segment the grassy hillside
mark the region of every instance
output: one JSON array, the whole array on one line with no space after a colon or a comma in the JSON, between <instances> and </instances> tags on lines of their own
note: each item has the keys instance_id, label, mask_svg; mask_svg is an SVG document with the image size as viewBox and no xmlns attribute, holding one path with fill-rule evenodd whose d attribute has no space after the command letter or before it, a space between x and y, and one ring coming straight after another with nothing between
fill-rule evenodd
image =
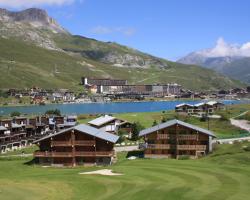
<instances>
[{"instance_id":1,"label":"grassy hillside","mask_svg":"<svg viewBox=\"0 0 250 200\"><path fill-rule=\"evenodd\" d=\"M0 185L1 191L0 195L2 199L9 200L17 199L22 200L28 199L39 200L43 199L58 200L67 199L76 200L80 199L85 200L89 199L102 200L110 199L131 200L151 199L158 200L166 200L164 199L178 200L182 199L189 200L208 200L212 199L221 200L244 200L249 199L250 171L250 155L246 147L250 145L249 143L243 143L232 145L221 145L217 146L215 152L205 158L197 160L150 159L126 160L126 153L119 154L119 159L118 163L112 166L102 167L93 167L68 169L62 168L45 168L38 166L23 164L33 159L30 157L21 159L15 158L0 158ZM79 175L80 172L98 170L105 168L109 168L116 172L124 174L120 176Z\"/></svg>"},{"instance_id":2,"label":"grassy hillside","mask_svg":"<svg viewBox=\"0 0 250 200\"><path fill-rule=\"evenodd\" d=\"M250 82L250 58L243 58L234 61L224 66L221 70L223 73L224 74L225 74L236 79L241 80L249 84Z\"/></svg>"},{"instance_id":3,"label":"grassy hillside","mask_svg":"<svg viewBox=\"0 0 250 200\"><path fill-rule=\"evenodd\" d=\"M128 79L129 83L133 84L156 83L164 83L175 82L181 84L185 88L199 90L204 90L225 88L238 87L242 86L242 84L220 75L219 75L212 71L195 66L184 65L171 62L167 63L168 67L162 69L152 67L148 69L136 68L129 68L115 67L108 64L83 57L84 56L71 55L61 52L49 50L38 47L19 41L0 38L0 88L21 88L34 86L38 86L44 88L62 88L79 89L80 77L85 76L106 77Z\"/></svg>"}]
</instances>

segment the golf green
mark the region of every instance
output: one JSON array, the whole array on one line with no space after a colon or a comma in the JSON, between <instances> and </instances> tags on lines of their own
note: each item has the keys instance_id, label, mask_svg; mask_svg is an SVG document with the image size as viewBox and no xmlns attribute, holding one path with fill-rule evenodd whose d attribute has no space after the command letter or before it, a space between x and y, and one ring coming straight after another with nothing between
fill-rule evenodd
<instances>
[{"instance_id":1,"label":"golf green","mask_svg":"<svg viewBox=\"0 0 250 200\"><path fill-rule=\"evenodd\" d=\"M0 199L9 200L30 200L42 200L46 199L51 200L58 199L107 200L105 199L133 200L150 199L154 200L163 199L177 200L184 199L197 200L195 199L210 200L234 200L249 199L250 195L250 152L241 149L250 143L227 145L222 145L211 155L205 158L197 160L150 159L143 159L129 160L125 158L125 153L119 154L119 162L112 166L104 167L53 168L47 168L35 165L23 164L32 158L7 159L3 157L0 162ZM119 176L87 175L79 175L80 172L97 170L98 169L111 169L115 172L123 173Z\"/></svg>"}]
</instances>

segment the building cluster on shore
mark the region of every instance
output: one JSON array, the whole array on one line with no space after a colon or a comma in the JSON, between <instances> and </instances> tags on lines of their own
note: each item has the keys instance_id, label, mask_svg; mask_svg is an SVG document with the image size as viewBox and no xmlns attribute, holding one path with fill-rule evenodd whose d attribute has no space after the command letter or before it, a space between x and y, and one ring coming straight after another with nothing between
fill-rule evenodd
<instances>
[{"instance_id":1,"label":"building cluster on shore","mask_svg":"<svg viewBox=\"0 0 250 200\"><path fill-rule=\"evenodd\" d=\"M80 103L103 102L117 101L142 100L146 98L156 98L160 99L165 98L179 98L202 99L231 99L250 98L250 87L244 88L235 88L230 90L226 90L203 92L196 92L191 90L185 89L180 85L175 83L162 84L158 83L152 84L128 84L128 80L106 79L84 77L81 79L81 83L85 89L81 93L72 91L68 89L44 89L37 87L33 87L29 89L10 89L1 91L0 95L3 97L13 97L8 102L2 101L3 105L30 104L36 104L43 105L49 103Z\"/></svg>"},{"instance_id":2,"label":"building cluster on shore","mask_svg":"<svg viewBox=\"0 0 250 200\"><path fill-rule=\"evenodd\" d=\"M6 94L11 97L16 97L14 98L20 99L24 97L29 97L30 99L30 104L43 104L47 102L52 102L50 103L57 102L68 102L66 103L74 102L76 98L76 96L73 91L66 89L48 90L37 87L31 87L33 88L23 90L11 89L8 90Z\"/></svg>"},{"instance_id":3,"label":"building cluster on shore","mask_svg":"<svg viewBox=\"0 0 250 200\"><path fill-rule=\"evenodd\" d=\"M216 111L221 110L225 108L225 105L223 103L216 101L207 101L209 102L204 102L198 103L193 105L188 103L183 103L175 106L175 112L181 113L192 114L190 115L195 114L199 115L206 114L212 114Z\"/></svg>"},{"instance_id":4,"label":"building cluster on shore","mask_svg":"<svg viewBox=\"0 0 250 200\"><path fill-rule=\"evenodd\" d=\"M140 95L144 96L157 97L161 97L173 95L179 95L181 92L181 85L175 84L177 83L161 84L148 84L142 85L144 84L130 85L128 84L127 80L102 79L91 78L83 77L82 80L82 84L93 93L118 95L123 96Z\"/></svg>"}]
</instances>

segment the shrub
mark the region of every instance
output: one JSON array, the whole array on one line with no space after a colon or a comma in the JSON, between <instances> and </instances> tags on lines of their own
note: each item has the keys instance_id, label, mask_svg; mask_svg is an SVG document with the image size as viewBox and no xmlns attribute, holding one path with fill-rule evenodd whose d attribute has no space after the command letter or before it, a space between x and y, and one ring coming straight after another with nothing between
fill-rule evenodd
<instances>
[{"instance_id":1,"label":"shrub","mask_svg":"<svg viewBox=\"0 0 250 200\"><path fill-rule=\"evenodd\" d=\"M153 126L159 125L158 124L156 120L155 119L152 125Z\"/></svg>"},{"instance_id":2,"label":"shrub","mask_svg":"<svg viewBox=\"0 0 250 200\"><path fill-rule=\"evenodd\" d=\"M62 116L61 115L61 111L58 109L52 110L54 109L50 110L47 110L45 113L45 114L50 115Z\"/></svg>"},{"instance_id":3,"label":"shrub","mask_svg":"<svg viewBox=\"0 0 250 200\"><path fill-rule=\"evenodd\" d=\"M118 138L118 143L121 143L125 141L126 139L127 132L123 130L119 130L118 132L119 140Z\"/></svg>"},{"instance_id":4,"label":"shrub","mask_svg":"<svg viewBox=\"0 0 250 200\"><path fill-rule=\"evenodd\" d=\"M138 140L139 136L139 132L145 128L138 122L136 122L132 124L132 135L131 140L135 140L134 141Z\"/></svg>"},{"instance_id":5,"label":"shrub","mask_svg":"<svg viewBox=\"0 0 250 200\"><path fill-rule=\"evenodd\" d=\"M167 121L166 117L162 117L162 118L161 122L164 123Z\"/></svg>"},{"instance_id":6,"label":"shrub","mask_svg":"<svg viewBox=\"0 0 250 200\"><path fill-rule=\"evenodd\" d=\"M202 117L200 119L201 122L206 122L208 118L206 115L202 115Z\"/></svg>"},{"instance_id":7,"label":"shrub","mask_svg":"<svg viewBox=\"0 0 250 200\"><path fill-rule=\"evenodd\" d=\"M17 117L21 115L21 113L17 111L13 111L10 115L12 117Z\"/></svg>"}]
</instances>

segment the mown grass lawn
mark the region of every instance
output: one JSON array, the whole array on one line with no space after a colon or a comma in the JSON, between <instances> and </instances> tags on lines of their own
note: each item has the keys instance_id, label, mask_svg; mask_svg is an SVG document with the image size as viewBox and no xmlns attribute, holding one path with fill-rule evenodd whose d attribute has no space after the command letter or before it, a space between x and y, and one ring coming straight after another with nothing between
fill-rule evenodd
<instances>
[{"instance_id":1,"label":"mown grass lawn","mask_svg":"<svg viewBox=\"0 0 250 200\"><path fill-rule=\"evenodd\" d=\"M249 187L250 183L250 152L242 148L250 145L249 143L240 143L232 145L219 145L214 153L202 159L196 160L151 159L126 160L125 153L119 154L119 162L112 166L106 167L57 168L45 168L35 165L28 165L24 164L32 158L21 159L13 158L8 159L4 158L0 159L0 199L9 200L34 200L47 199L52 200L63 199L67 200L71 199L80 200L107 200L105 199L134 200L149 199L156 200L163 199L178 200L182 199L189 200L203 199L204 200L244 200L249 199L250 193ZM103 168L110 168L115 172L125 174L121 176L79 175L79 172L96 170Z\"/></svg>"}]
</instances>

